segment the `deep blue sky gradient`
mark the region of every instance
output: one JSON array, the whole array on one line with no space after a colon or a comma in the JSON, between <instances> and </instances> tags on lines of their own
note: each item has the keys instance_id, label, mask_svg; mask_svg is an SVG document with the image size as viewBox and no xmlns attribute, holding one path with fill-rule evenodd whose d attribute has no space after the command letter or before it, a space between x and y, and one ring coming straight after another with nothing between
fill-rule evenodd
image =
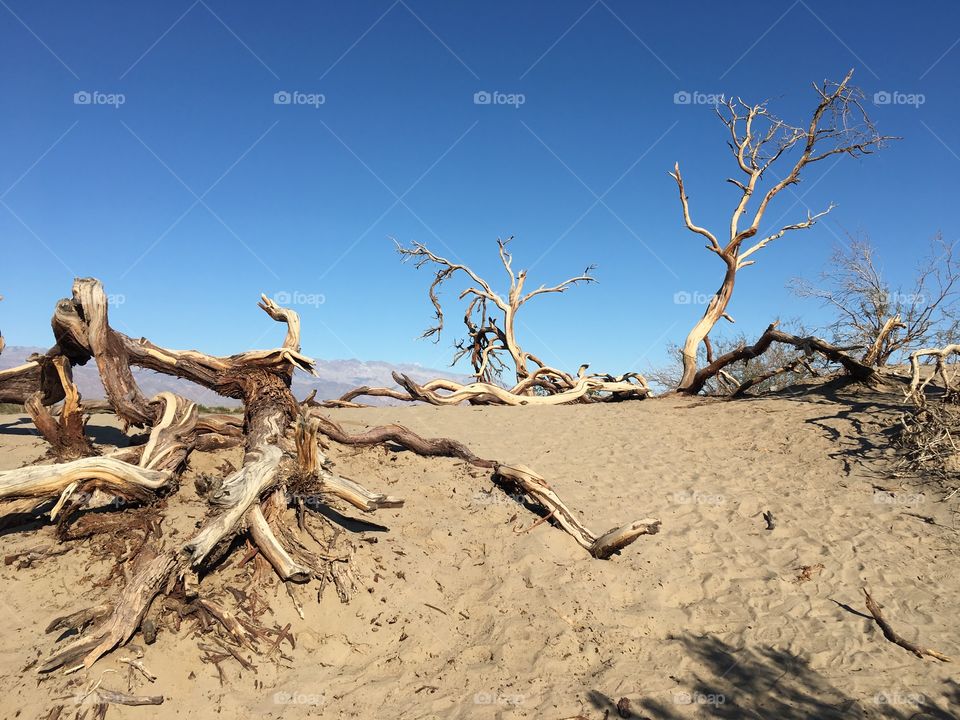
<instances>
[{"instance_id":1,"label":"deep blue sky gradient","mask_svg":"<svg viewBox=\"0 0 960 720\"><path fill-rule=\"evenodd\" d=\"M791 296L784 283L795 275L814 277L847 231L869 232L894 283L908 278L916 254L939 229L951 241L960 237L955 208L960 170L960 104L956 81L960 67L960 7L954 2L837 3L814 0L757 3L578 1L473 3L432 0L340 2L64 2L1 0L0 5L0 244L0 328L10 344L50 345L49 316L75 275L96 275L121 302L111 310L114 326L163 345L224 353L275 345L282 333L255 305L259 292L324 296L324 304L302 305L304 351L319 357L413 361L440 368L450 356L451 333L437 345L416 339L431 319L427 271L400 264L390 239L419 240L501 283L494 240L512 233L516 267L530 267L530 283L554 283L595 262L599 284L532 302L522 319L523 344L552 364L572 370L581 362L617 373L663 363L667 341L679 341L703 310L673 302L676 292L710 293L719 282L722 266L682 225L675 185L666 173L680 161L696 221L723 233L736 194L724 179L735 172L723 129L710 106L674 103L676 92L726 93L763 101L785 119L803 122L816 102L810 82L841 77L850 67L871 101L876 91L924 94L922 106L867 104L882 132L905 137L880 155L821 163L770 209L767 227L801 219L835 201L839 207L814 229L783 238L757 256L758 264L742 272L730 311L750 336L778 316L823 320L823 310ZM524 94L522 107L473 104L477 91ZM276 91L324 94L320 107L273 104ZM76 91L124 94L121 107L74 104ZM453 332L461 316L452 285L445 293Z\"/></svg>"}]
</instances>

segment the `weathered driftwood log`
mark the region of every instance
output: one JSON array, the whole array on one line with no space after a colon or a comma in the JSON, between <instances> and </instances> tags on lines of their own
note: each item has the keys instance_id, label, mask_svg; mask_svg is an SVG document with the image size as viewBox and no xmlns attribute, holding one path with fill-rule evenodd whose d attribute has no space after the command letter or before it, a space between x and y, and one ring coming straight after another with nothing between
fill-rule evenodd
<instances>
[{"instance_id":1,"label":"weathered driftwood log","mask_svg":"<svg viewBox=\"0 0 960 720\"><path fill-rule=\"evenodd\" d=\"M605 402L646 398L651 393L645 378L638 373L628 373L617 377L606 374L585 374L588 365L581 365L576 377L551 367L542 366L530 372L512 388L505 388L490 382L478 382L463 384L451 379L438 378L419 385L405 374L393 373L394 381L404 389L358 387L346 393L338 399L316 404L325 407L362 407L354 399L361 396L384 397L405 401L420 401L435 405L455 405L462 402L511 406L532 405L555 405L582 402Z\"/></svg>"},{"instance_id":2,"label":"weathered driftwood log","mask_svg":"<svg viewBox=\"0 0 960 720\"><path fill-rule=\"evenodd\" d=\"M169 471L146 469L107 457L90 457L59 464L31 466L0 472L0 501L30 499L37 506L50 499L60 497L67 491L71 494L78 490L89 490L98 489L134 500L146 501L153 497L157 491L169 484L172 475Z\"/></svg>"},{"instance_id":3,"label":"weathered driftwood log","mask_svg":"<svg viewBox=\"0 0 960 720\"><path fill-rule=\"evenodd\" d=\"M650 392L645 380L639 374L633 373L617 378L609 376L584 375L559 382L551 382L545 378L558 378L557 371L543 367L510 390L484 381L464 385L448 379L436 379L420 385L404 374L393 373L394 380L407 392L402 393L386 388L365 389L359 388L328 405L342 406L360 395L384 396L407 401L420 401L435 405L456 405L464 402L513 406L532 405L557 405L583 401L605 401L647 397ZM544 382L550 382L552 391L541 394L526 394L531 387L542 387Z\"/></svg>"},{"instance_id":4,"label":"weathered driftwood log","mask_svg":"<svg viewBox=\"0 0 960 720\"><path fill-rule=\"evenodd\" d=\"M754 345L741 347L718 357L711 363L697 372L689 383L677 391L689 394L698 394L708 381L729 365L737 362L754 358L766 351L773 342L790 344L800 349L808 356L817 353L836 363L840 364L853 379L862 382L880 381L880 376L876 368L869 366L849 355L848 351L855 348L842 348L816 337L801 337L778 330L776 321L769 326Z\"/></svg>"}]
</instances>

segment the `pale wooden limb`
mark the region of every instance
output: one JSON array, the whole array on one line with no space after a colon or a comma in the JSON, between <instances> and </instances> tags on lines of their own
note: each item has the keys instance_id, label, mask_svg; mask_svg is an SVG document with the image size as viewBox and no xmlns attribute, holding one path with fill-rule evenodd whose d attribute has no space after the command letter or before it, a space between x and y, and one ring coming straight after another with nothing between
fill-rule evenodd
<instances>
[{"instance_id":1,"label":"pale wooden limb","mask_svg":"<svg viewBox=\"0 0 960 720\"><path fill-rule=\"evenodd\" d=\"M354 481L322 469L317 473L320 480L319 492L328 493L344 500L356 507L366 512L372 512L381 509L403 507L404 503L403 499L370 491Z\"/></svg>"},{"instance_id":2,"label":"pale wooden limb","mask_svg":"<svg viewBox=\"0 0 960 720\"><path fill-rule=\"evenodd\" d=\"M131 497L148 498L169 483L171 478L171 472L142 468L107 457L91 457L54 465L31 466L0 472L0 500L19 498L46 498L55 497L73 483L81 483L90 487Z\"/></svg>"},{"instance_id":3,"label":"pale wooden limb","mask_svg":"<svg viewBox=\"0 0 960 720\"><path fill-rule=\"evenodd\" d=\"M911 375L911 381L907 395L908 399L921 406L925 403L925 391L928 385L937 377L941 378L947 396L956 395L960 390L955 384L956 370L949 376L947 372L947 358L955 354L960 354L960 344L949 344L942 348L935 348L919 349L911 353L910 357ZM925 379L921 379L921 367L920 360L925 357L933 357L935 361L934 369Z\"/></svg>"},{"instance_id":4,"label":"pale wooden limb","mask_svg":"<svg viewBox=\"0 0 960 720\"><path fill-rule=\"evenodd\" d=\"M881 357L881 351L890 336L895 330L902 329L906 329L906 324L901 321L900 314L887 318L879 330L875 339L862 358L862 363L874 366Z\"/></svg>"},{"instance_id":5,"label":"pale wooden limb","mask_svg":"<svg viewBox=\"0 0 960 720\"><path fill-rule=\"evenodd\" d=\"M499 479L515 485L542 506L555 518L559 525L593 556L602 559L608 558L614 553L630 544L641 535L655 534L660 530L661 520L651 518L636 521L624 526L614 528L601 535L597 535L584 526L542 477L523 464L512 465L498 464L495 473L495 480Z\"/></svg>"},{"instance_id":6,"label":"pale wooden limb","mask_svg":"<svg viewBox=\"0 0 960 720\"><path fill-rule=\"evenodd\" d=\"M239 522L263 492L276 482L283 453L278 447L269 445L247 453L244 466L226 479L211 499L211 503L223 511L209 519L204 526L182 549L190 556L191 564L196 566L202 563L218 543L232 536Z\"/></svg>"},{"instance_id":7,"label":"pale wooden limb","mask_svg":"<svg viewBox=\"0 0 960 720\"><path fill-rule=\"evenodd\" d=\"M274 534L259 505L254 505L247 512L245 519L251 538L265 558L269 561L281 579L300 583L309 581L313 574L311 569L296 563Z\"/></svg>"},{"instance_id":8,"label":"pale wooden limb","mask_svg":"<svg viewBox=\"0 0 960 720\"><path fill-rule=\"evenodd\" d=\"M598 536L584 526L541 476L523 465L507 464L478 457L464 444L449 438L424 438L408 428L398 425L381 426L355 435L346 433L337 423L323 416L316 410L311 410L320 432L338 443L350 445L379 445L390 441L423 456L442 456L459 458L477 467L493 470L493 480L500 485L519 488L543 509L545 514L552 514L561 528L573 536L577 542L595 557L605 559L643 535L656 533L660 527L660 520L649 518L616 528Z\"/></svg>"},{"instance_id":9,"label":"pale wooden limb","mask_svg":"<svg viewBox=\"0 0 960 720\"><path fill-rule=\"evenodd\" d=\"M648 388L628 380L607 380L597 376L581 376L570 389L553 394L541 395L517 395L507 389L488 383L473 383L466 385L458 385L454 383L445 383L451 392L443 396L434 390L419 385L406 375L394 373L394 379L405 388L412 398L434 405L455 405L465 401L480 401L511 406L530 405L559 405L578 401L591 393L627 394L634 397L645 397L649 392Z\"/></svg>"},{"instance_id":10,"label":"pale wooden limb","mask_svg":"<svg viewBox=\"0 0 960 720\"><path fill-rule=\"evenodd\" d=\"M173 471L179 468L186 458L194 444L198 413L196 404L170 392L162 392L153 398L152 403L163 405L163 409L158 413L156 422L151 430L150 437L141 454L139 461L141 467L153 469L165 469Z\"/></svg>"}]
</instances>

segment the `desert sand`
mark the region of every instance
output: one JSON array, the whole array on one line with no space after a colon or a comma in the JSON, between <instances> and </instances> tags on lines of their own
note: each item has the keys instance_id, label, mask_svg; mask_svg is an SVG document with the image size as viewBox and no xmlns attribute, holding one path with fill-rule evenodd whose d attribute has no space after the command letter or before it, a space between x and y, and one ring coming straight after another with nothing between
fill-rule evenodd
<instances>
[{"instance_id":1,"label":"desert sand","mask_svg":"<svg viewBox=\"0 0 960 720\"><path fill-rule=\"evenodd\" d=\"M50 619L103 601L103 593L122 586L92 540L76 541L71 553L2 566L5 631L0 657L0 717L43 718L57 704L72 718L91 685L166 698L162 706L110 707L109 718L283 717L376 718L618 718L617 701L630 718L951 718L960 706L957 664L919 658L886 640L866 613L861 586L867 586L901 635L960 659L956 504L917 479L895 479L882 436L894 413L884 396L800 395L731 402L673 396L620 404L524 408L419 406L329 410L348 431L396 421L424 435L459 438L479 454L529 465L545 476L592 529L601 530L637 517L660 517L661 533L641 538L609 561L595 560L564 534L525 510L480 472L454 460L418 457L408 452L334 446L331 456L342 474L407 500L403 509L343 514L375 525L346 522L358 539L361 591L346 605L328 587L318 602L315 583L300 594L305 616L302 620L283 587L275 584L267 623L291 627L296 647L281 643L283 656L266 659L247 652L248 670L232 658L216 666L200 661L204 637L162 627L155 643L146 647L140 633L85 672L39 676L33 665L55 647L57 634L43 634ZM192 455L180 491L164 510L164 529L173 536L190 531L205 510L192 485L198 476L240 459L238 449ZM40 460L46 448L26 416L0 415L0 470ZM0 541L3 557L56 541L53 527L5 528ZM102 447L125 441L112 416L96 415L89 428ZM239 588L250 571L235 554L224 572ZM140 655L153 683L121 661ZM769 531L763 513L771 512L776 526Z\"/></svg>"}]
</instances>

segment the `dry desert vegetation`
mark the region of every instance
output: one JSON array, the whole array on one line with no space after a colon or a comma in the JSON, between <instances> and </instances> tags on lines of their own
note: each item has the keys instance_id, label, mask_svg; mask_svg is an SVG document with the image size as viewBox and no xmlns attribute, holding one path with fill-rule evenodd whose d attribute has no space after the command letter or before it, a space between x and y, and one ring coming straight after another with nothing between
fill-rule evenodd
<instances>
[{"instance_id":1,"label":"dry desert vegetation","mask_svg":"<svg viewBox=\"0 0 960 720\"><path fill-rule=\"evenodd\" d=\"M866 156L893 140L874 129L848 76L817 86L813 114L795 127L740 99L717 108L730 139L739 196L727 236L696 224L679 167L673 169L684 224L720 262L722 283L669 366L650 373L564 371L522 346L516 316L528 301L592 283L593 267L556 285L537 285L515 266L508 241L497 241L508 289L419 243L398 247L402 257L435 272L428 291L437 321L424 334L436 340L445 329L440 287L457 285L466 330L453 351L473 369L468 383L442 378L421 383L399 372L392 387L359 387L338 398L294 397L292 378L315 367L301 347L299 314L263 295L258 305L285 335L271 348L224 357L163 347L112 328L105 289L97 278L79 278L53 311L53 347L0 372L0 502L5 640L0 657L0 716L14 718L186 717L499 718L953 718L960 704L956 675L958 598L958 399L955 291L960 269L949 244L937 238L909 301L885 285L868 240L858 239L836 257L822 283L794 288L833 307L837 322L817 332L775 321L756 339L723 337L737 278L783 236L813 227L822 213L760 234L764 213L783 191L829 156ZM146 398L134 369L190 382L243 405L240 413L214 412L170 390ZM105 397L80 397L72 368L95 364ZM772 165L783 168L769 188L761 182Z\"/></svg>"}]
</instances>

